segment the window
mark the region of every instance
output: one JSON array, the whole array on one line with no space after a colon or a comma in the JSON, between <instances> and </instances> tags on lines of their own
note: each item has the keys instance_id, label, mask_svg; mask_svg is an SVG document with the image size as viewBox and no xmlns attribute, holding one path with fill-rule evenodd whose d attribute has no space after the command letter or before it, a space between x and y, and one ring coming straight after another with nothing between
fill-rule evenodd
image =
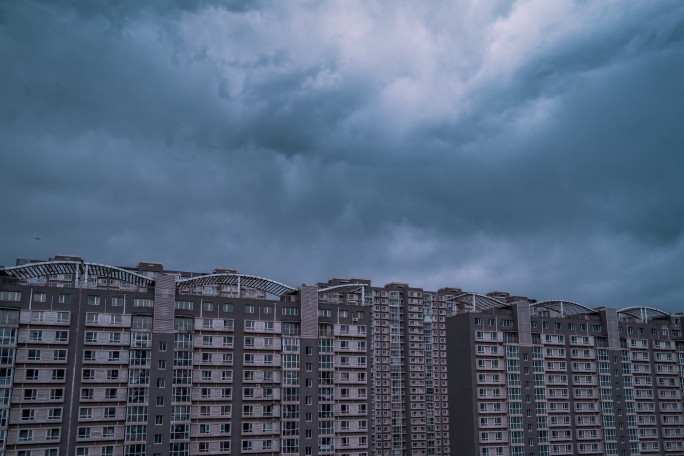
<instances>
[{"instance_id":1,"label":"window","mask_svg":"<svg viewBox=\"0 0 684 456\"><path fill-rule=\"evenodd\" d=\"M5 324L14 325L19 323L19 310L0 309L0 323Z\"/></svg>"},{"instance_id":2,"label":"window","mask_svg":"<svg viewBox=\"0 0 684 456\"><path fill-rule=\"evenodd\" d=\"M193 310L193 302L191 301L176 301L175 304L175 309L180 310Z\"/></svg>"},{"instance_id":3,"label":"window","mask_svg":"<svg viewBox=\"0 0 684 456\"><path fill-rule=\"evenodd\" d=\"M65 379L65 370L63 369L53 369L52 372L52 380L60 381Z\"/></svg>"},{"instance_id":4,"label":"window","mask_svg":"<svg viewBox=\"0 0 684 456\"><path fill-rule=\"evenodd\" d=\"M21 299L21 292L11 291L0 291L0 300L5 301L20 301Z\"/></svg>"},{"instance_id":5,"label":"window","mask_svg":"<svg viewBox=\"0 0 684 456\"><path fill-rule=\"evenodd\" d=\"M202 289L202 293L205 294L214 294L215 292L215 288L212 286L203 286Z\"/></svg>"},{"instance_id":6,"label":"window","mask_svg":"<svg viewBox=\"0 0 684 456\"><path fill-rule=\"evenodd\" d=\"M46 302L46 294L44 293L35 293L34 292L33 297L34 302Z\"/></svg>"},{"instance_id":7,"label":"window","mask_svg":"<svg viewBox=\"0 0 684 456\"><path fill-rule=\"evenodd\" d=\"M154 300L152 299L147 299L137 298L135 299L134 300L134 307L141 307L150 308L154 307Z\"/></svg>"},{"instance_id":8,"label":"window","mask_svg":"<svg viewBox=\"0 0 684 456\"><path fill-rule=\"evenodd\" d=\"M94 396L92 388L82 388L81 391L81 400L92 400Z\"/></svg>"},{"instance_id":9,"label":"window","mask_svg":"<svg viewBox=\"0 0 684 456\"><path fill-rule=\"evenodd\" d=\"M133 315L131 322L131 329L153 329L153 317L146 315ZM146 348L151 348L151 334L147 333L134 333L138 339L142 339L150 343L150 345L137 345ZM131 344L131 348L135 345Z\"/></svg>"},{"instance_id":10,"label":"window","mask_svg":"<svg viewBox=\"0 0 684 456\"><path fill-rule=\"evenodd\" d=\"M298 315L299 311L300 310L296 307L282 307L282 315Z\"/></svg>"},{"instance_id":11,"label":"window","mask_svg":"<svg viewBox=\"0 0 684 456\"><path fill-rule=\"evenodd\" d=\"M122 297L116 297L116 296L111 298L111 305L114 306L123 306L124 302L124 298Z\"/></svg>"},{"instance_id":12,"label":"window","mask_svg":"<svg viewBox=\"0 0 684 456\"><path fill-rule=\"evenodd\" d=\"M64 304L70 304L71 302L71 294L59 294L58 298L58 302Z\"/></svg>"},{"instance_id":13,"label":"window","mask_svg":"<svg viewBox=\"0 0 684 456\"><path fill-rule=\"evenodd\" d=\"M28 442L33 440L33 430L20 430L19 433L19 441L22 442Z\"/></svg>"},{"instance_id":14,"label":"window","mask_svg":"<svg viewBox=\"0 0 684 456\"><path fill-rule=\"evenodd\" d=\"M99 305L100 303L100 296L94 295L89 295L87 299L87 303L90 305Z\"/></svg>"},{"instance_id":15,"label":"window","mask_svg":"<svg viewBox=\"0 0 684 456\"><path fill-rule=\"evenodd\" d=\"M67 330L59 330L61 331L56 331L55 336L55 340L59 342L66 342L68 341L68 337L69 331Z\"/></svg>"}]
</instances>

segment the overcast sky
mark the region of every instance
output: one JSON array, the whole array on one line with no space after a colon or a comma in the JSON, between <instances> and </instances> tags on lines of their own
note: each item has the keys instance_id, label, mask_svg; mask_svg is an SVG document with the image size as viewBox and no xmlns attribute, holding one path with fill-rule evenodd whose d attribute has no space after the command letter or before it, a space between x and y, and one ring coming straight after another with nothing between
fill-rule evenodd
<instances>
[{"instance_id":1,"label":"overcast sky","mask_svg":"<svg viewBox=\"0 0 684 456\"><path fill-rule=\"evenodd\" d=\"M16 258L46 259L60 253L79 255L92 262L125 265L157 260L170 269L209 271L226 266L296 286L337 277L368 277L377 285L397 280L430 290L450 285L482 293L498 289L538 299L567 299L593 307L643 305L684 312L684 1L514 1L164 2L82 1L0 1L0 265L13 265Z\"/></svg>"}]
</instances>

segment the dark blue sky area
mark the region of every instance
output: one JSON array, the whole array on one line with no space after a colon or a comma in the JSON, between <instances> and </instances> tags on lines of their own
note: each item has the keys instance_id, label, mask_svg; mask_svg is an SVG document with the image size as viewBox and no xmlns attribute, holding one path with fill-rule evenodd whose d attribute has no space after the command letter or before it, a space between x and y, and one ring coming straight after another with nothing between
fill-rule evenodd
<instances>
[{"instance_id":1,"label":"dark blue sky area","mask_svg":"<svg viewBox=\"0 0 684 456\"><path fill-rule=\"evenodd\" d=\"M497 289L538 299L568 299L593 307L653 306L672 311L684 311L684 1L584 2L513 1L399 2L230 2L156 3L85 1L0 2L0 264L12 265L17 257L45 259L57 253L79 254L89 261L121 265L157 260L169 268L204 271L227 266L294 285L324 281L333 276L369 277L377 285L399 280L432 290L449 285L483 293Z\"/></svg>"}]
</instances>

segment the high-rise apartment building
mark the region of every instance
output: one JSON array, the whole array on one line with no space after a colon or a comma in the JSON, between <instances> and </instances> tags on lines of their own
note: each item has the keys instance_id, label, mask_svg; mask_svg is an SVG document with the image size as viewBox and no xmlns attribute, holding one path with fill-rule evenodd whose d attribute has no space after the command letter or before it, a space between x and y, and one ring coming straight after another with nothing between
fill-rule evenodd
<instances>
[{"instance_id":1,"label":"high-rise apartment building","mask_svg":"<svg viewBox=\"0 0 684 456\"><path fill-rule=\"evenodd\" d=\"M206 274L167 271L158 263L139 263L136 268L121 268L85 262L79 257L59 256L47 262L21 260L19 266L0 269L0 454L4 456L141 456L228 455L247 454L270 455L283 454L367 456L371 451L372 407L370 343L371 317L358 287L321 290L316 285L293 288L274 281L225 269ZM344 291L344 299L335 303L336 290Z\"/></svg>"},{"instance_id":2,"label":"high-rise apartment building","mask_svg":"<svg viewBox=\"0 0 684 456\"><path fill-rule=\"evenodd\" d=\"M446 317L453 307L451 300L462 292L457 289L442 289L437 292L430 292L401 283L390 283L383 287L372 287L369 283L351 279L346 286L351 289L361 289L371 318L371 353L373 376L372 393L373 425L372 454L380 456L409 456L450 455L446 353ZM340 280L333 280L328 285L335 286ZM343 294L332 298L343 300Z\"/></svg>"},{"instance_id":3,"label":"high-rise apartment building","mask_svg":"<svg viewBox=\"0 0 684 456\"><path fill-rule=\"evenodd\" d=\"M145 456L236 455L446 456L451 455L498 456L684 454L683 384L684 342L680 327L682 315L672 315L649 308L591 309L568 301L537 302L499 292L483 296L452 288L428 291L401 282L374 287L368 279L336 279L298 288L226 268L204 273L165 270L159 263L140 263L135 267L116 267L87 262L78 257L58 256L48 261L18 260L17 266L0 268L0 456Z\"/></svg>"},{"instance_id":4,"label":"high-rise apartment building","mask_svg":"<svg viewBox=\"0 0 684 456\"><path fill-rule=\"evenodd\" d=\"M458 288L429 292L399 282L376 288L366 279L337 279L296 289L268 279L245 275L229 269L216 269L210 274L166 270L157 262L122 268L86 262L79 257L61 256L46 261L18 260L17 266L0 269L0 326L7 336L0 340L4 400L0 406L0 454L28 456L67 454L96 456L100 455L279 454L326 455L441 456L450 454L446 362L446 318Z\"/></svg>"},{"instance_id":5,"label":"high-rise apartment building","mask_svg":"<svg viewBox=\"0 0 684 456\"><path fill-rule=\"evenodd\" d=\"M482 456L617 455L684 455L684 402L682 398L684 369L684 339L681 328L683 314L672 315L649 307L631 307L620 310L604 308L593 309L567 301L534 302L501 294L492 294L485 296L471 295L454 299L456 315L448 318L447 328L450 403L451 409L451 443L462 454Z\"/></svg>"}]
</instances>

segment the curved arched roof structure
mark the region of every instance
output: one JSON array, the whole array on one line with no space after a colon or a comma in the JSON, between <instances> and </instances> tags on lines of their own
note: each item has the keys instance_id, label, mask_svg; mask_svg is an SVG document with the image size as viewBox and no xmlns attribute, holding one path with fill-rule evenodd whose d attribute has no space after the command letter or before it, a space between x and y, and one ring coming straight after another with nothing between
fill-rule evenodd
<instances>
[{"instance_id":1,"label":"curved arched roof structure","mask_svg":"<svg viewBox=\"0 0 684 456\"><path fill-rule=\"evenodd\" d=\"M668 317L671 315L668 313L655 308L640 306L633 306L618 310L618 315L624 317L630 318L635 318L639 319L643 321L647 321L654 318Z\"/></svg>"},{"instance_id":2,"label":"curved arched roof structure","mask_svg":"<svg viewBox=\"0 0 684 456\"><path fill-rule=\"evenodd\" d=\"M205 275L177 280L176 284L179 289L197 287L195 286L216 285L235 285L262 290L273 295L279 296L297 291L292 287L270 279L250 275L235 273L222 273L216 274Z\"/></svg>"},{"instance_id":3,"label":"curved arched roof structure","mask_svg":"<svg viewBox=\"0 0 684 456\"><path fill-rule=\"evenodd\" d=\"M464 293L451 299L452 302L458 302L464 304L465 306L475 310L483 310L506 307L510 305L491 297L474 293Z\"/></svg>"},{"instance_id":4,"label":"curved arched roof structure","mask_svg":"<svg viewBox=\"0 0 684 456\"><path fill-rule=\"evenodd\" d=\"M349 293L357 291L367 286L368 285L357 283L352 284L344 284L321 288L318 291L319 294L325 294L335 292L345 292Z\"/></svg>"},{"instance_id":5,"label":"curved arched roof structure","mask_svg":"<svg viewBox=\"0 0 684 456\"><path fill-rule=\"evenodd\" d=\"M78 261L68 261L60 260L58 261L52 261L33 263L17 266L0 268L0 276L7 276L19 279L27 279L48 276L56 274L65 274L80 275L84 277L91 274L100 277L105 277L145 287L154 285L155 280L128 270L112 266Z\"/></svg>"},{"instance_id":6,"label":"curved arched roof structure","mask_svg":"<svg viewBox=\"0 0 684 456\"><path fill-rule=\"evenodd\" d=\"M530 308L535 310L544 309L556 312L564 316L587 314L593 314L599 312L596 310L574 302L562 300L548 300L531 304Z\"/></svg>"}]
</instances>

